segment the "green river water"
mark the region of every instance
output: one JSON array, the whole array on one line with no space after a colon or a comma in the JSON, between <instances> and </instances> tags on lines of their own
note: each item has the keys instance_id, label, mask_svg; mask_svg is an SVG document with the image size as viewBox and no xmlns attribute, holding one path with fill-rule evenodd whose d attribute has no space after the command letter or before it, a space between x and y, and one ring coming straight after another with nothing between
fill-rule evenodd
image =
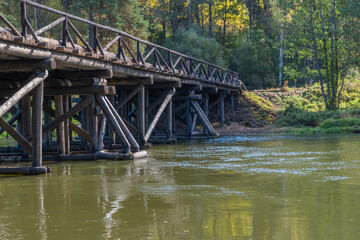
<instances>
[{"instance_id":1,"label":"green river water","mask_svg":"<svg viewBox=\"0 0 360 240\"><path fill-rule=\"evenodd\" d=\"M0 177L0 239L66 239L197 239L281 239L288 240L307 239L325 240L360 239L360 135L291 136L287 135L247 135L236 137L223 137L218 139L181 142L176 145L158 145L149 150L149 158L140 160L119 162L107 161L85 162L46 163L54 172L46 176L32 176Z\"/></svg>"}]
</instances>

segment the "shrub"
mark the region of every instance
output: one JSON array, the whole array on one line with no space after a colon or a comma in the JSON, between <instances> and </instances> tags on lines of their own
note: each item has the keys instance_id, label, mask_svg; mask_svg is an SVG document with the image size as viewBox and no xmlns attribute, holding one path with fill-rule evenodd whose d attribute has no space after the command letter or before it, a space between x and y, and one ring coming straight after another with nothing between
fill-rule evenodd
<instances>
[{"instance_id":1,"label":"shrub","mask_svg":"<svg viewBox=\"0 0 360 240\"><path fill-rule=\"evenodd\" d=\"M360 126L360 119L352 118L346 119L347 118L343 119L327 119L319 125L321 126L319 127L326 128L343 127L349 127Z\"/></svg>"}]
</instances>

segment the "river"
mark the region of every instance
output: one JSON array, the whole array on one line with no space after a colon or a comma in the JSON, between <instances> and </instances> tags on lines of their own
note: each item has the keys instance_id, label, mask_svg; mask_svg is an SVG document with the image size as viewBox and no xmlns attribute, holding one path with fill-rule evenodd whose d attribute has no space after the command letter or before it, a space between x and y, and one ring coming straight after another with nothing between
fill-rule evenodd
<instances>
[{"instance_id":1,"label":"river","mask_svg":"<svg viewBox=\"0 0 360 240\"><path fill-rule=\"evenodd\" d=\"M291 240L304 239L329 240L360 239L360 135L348 135L294 136L288 135L246 135L237 137L224 137L216 139L181 142L175 145L157 145L150 149L148 159L118 162L110 161L51 163L45 164L53 169L53 173L41 176L0 177L0 239L137 239L276 239Z\"/></svg>"}]
</instances>

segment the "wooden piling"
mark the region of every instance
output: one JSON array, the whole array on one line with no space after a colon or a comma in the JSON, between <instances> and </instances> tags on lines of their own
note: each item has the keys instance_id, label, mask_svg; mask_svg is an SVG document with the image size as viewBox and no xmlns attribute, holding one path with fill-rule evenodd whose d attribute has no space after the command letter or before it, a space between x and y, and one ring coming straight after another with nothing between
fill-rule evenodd
<instances>
[{"instance_id":1,"label":"wooden piling","mask_svg":"<svg viewBox=\"0 0 360 240\"><path fill-rule=\"evenodd\" d=\"M44 142L46 147L49 147L51 145L52 141L52 131L48 131L48 132L44 134ZM45 126L51 123L52 120L50 115L48 114L44 114L44 124ZM47 106L51 106L51 97L46 97L44 98L44 102L43 104Z\"/></svg>"},{"instance_id":2,"label":"wooden piling","mask_svg":"<svg viewBox=\"0 0 360 240\"><path fill-rule=\"evenodd\" d=\"M166 135L167 139L169 142L173 140L174 136L173 138L173 102L174 101L170 100L166 108Z\"/></svg>"},{"instance_id":3,"label":"wooden piling","mask_svg":"<svg viewBox=\"0 0 360 240\"><path fill-rule=\"evenodd\" d=\"M70 153L70 137L71 131L70 133L70 128L69 124L70 120L68 118L64 120L64 133L65 143L64 141L65 149L65 155L69 155ZM63 99L64 112L68 112L69 110L69 97L71 96L65 95L64 94Z\"/></svg>"},{"instance_id":4,"label":"wooden piling","mask_svg":"<svg viewBox=\"0 0 360 240\"><path fill-rule=\"evenodd\" d=\"M103 96L100 97L103 98L112 112L115 119L118 123L126 137L130 144L134 152L136 152L140 151L140 147L122 119L114 107L110 102L107 97Z\"/></svg>"},{"instance_id":5,"label":"wooden piling","mask_svg":"<svg viewBox=\"0 0 360 240\"><path fill-rule=\"evenodd\" d=\"M90 148L92 152L96 152L98 145L98 116L97 116L95 96L93 95L91 96L90 97L91 101L89 115L90 123L90 127L89 132L92 139L92 143L90 146Z\"/></svg>"},{"instance_id":6,"label":"wooden piling","mask_svg":"<svg viewBox=\"0 0 360 240\"><path fill-rule=\"evenodd\" d=\"M104 147L103 141L104 141L105 132L106 128L106 118L103 114L101 117L100 124L99 133L98 142L97 151L102 151Z\"/></svg>"},{"instance_id":7,"label":"wooden piling","mask_svg":"<svg viewBox=\"0 0 360 240\"><path fill-rule=\"evenodd\" d=\"M42 117L43 95L43 89L44 83L42 82L38 84L38 86L34 89L33 93L32 114L32 131L33 135L32 140L32 167L41 167L42 165Z\"/></svg>"},{"instance_id":8,"label":"wooden piling","mask_svg":"<svg viewBox=\"0 0 360 240\"><path fill-rule=\"evenodd\" d=\"M23 130L22 135L26 138L32 137L31 136L32 134L31 129L31 97L27 95L22 99L22 105L23 109L22 120L23 125L22 130Z\"/></svg>"},{"instance_id":9,"label":"wooden piling","mask_svg":"<svg viewBox=\"0 0 360 240\"><path fill-rule=\"evenodd\" d=\"M103 111L107 119L114 130L118 138L119 138L123 145L123 150L122 148L123 153L127 153L131 151L130 150L131 147L129 142L121 128L114 115L112 111L103 97L98 95L96 97L97 102Z\"/></svg>"},{"instance_id":10,"label":"wooden piling","mask_svg":"<svg viewBox=\"0 0 360 240\"><path fill-rule=\"evenodd\" d=\"M60 155L64 155L65 153L65 143L64 126L64 122L60 122L57 126L56 132L57 146L57 153ZM56 118L57 118L64 114L63 100L63 96L61 95L56 95L58 96L54 96L55 104L55 114Z\"/></svg>"},{"instance_id":11,"label":"wooden piling","mask_svg":"<svg viewBox=\"0 0 360 240\"><path fill-rule=\"evenodd\" d=\"M225 110L224 101L226 96L225 94L221 94L220 99L219 107L220 109L220 125L223 126L224 126L225 118Z\"/></svg>"},{"instance_id":12,"label":"wooden piling","mask_svg":"<svg viewBox=\"0 0 360 240\"><path fill-rule=\"evenodd\" d=\"M145 130L146 132L145 127L145 88L143 84L142 87L139 91L138 94L138 106L137 110L138 110L137 114L138 136L138 141L142 146L145 142L144 143Z\"/></svg>"},{"instance_id":13,"label":"wooden piling","mask_svg":"<svg viewBox=\"0 0 360 240\"><path fill-rule=\"evenodd\" d=\"M115 133L111 125L108 124L108 143L111 144L115 144ZM115 104L115 95L110 95L109 98L110 103L113 105Z\"/></svg>"}]
</instances>

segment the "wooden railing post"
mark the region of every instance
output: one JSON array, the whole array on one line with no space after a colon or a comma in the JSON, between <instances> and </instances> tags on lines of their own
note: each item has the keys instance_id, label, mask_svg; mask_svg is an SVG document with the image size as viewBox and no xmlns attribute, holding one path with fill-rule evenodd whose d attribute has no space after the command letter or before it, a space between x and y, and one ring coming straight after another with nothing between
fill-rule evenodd
<instances>
[{"instance_id":1,"label":"wooden railing post","mask_svg":"<svg viewBox=\"0 0 360 240\"><path fill-rule=\"evenodd\" d=\"M22 33L21 33L26 39L27 33L27 27L26 20L27 16L26 9L26 4L25 2L21 2L21 19Z\"/></svg>"},{"instance_id":2,"label":"wooden railing post","mask_svg":"<svg viewBox=\"0 0 360 240\"><path fill-rule=\"evenodd\" d=\"M66 47L67 39L67 31L68 17L65 17L65 21L63 23L63 35L62 46Z\"/></svg>"}]
</instances>

